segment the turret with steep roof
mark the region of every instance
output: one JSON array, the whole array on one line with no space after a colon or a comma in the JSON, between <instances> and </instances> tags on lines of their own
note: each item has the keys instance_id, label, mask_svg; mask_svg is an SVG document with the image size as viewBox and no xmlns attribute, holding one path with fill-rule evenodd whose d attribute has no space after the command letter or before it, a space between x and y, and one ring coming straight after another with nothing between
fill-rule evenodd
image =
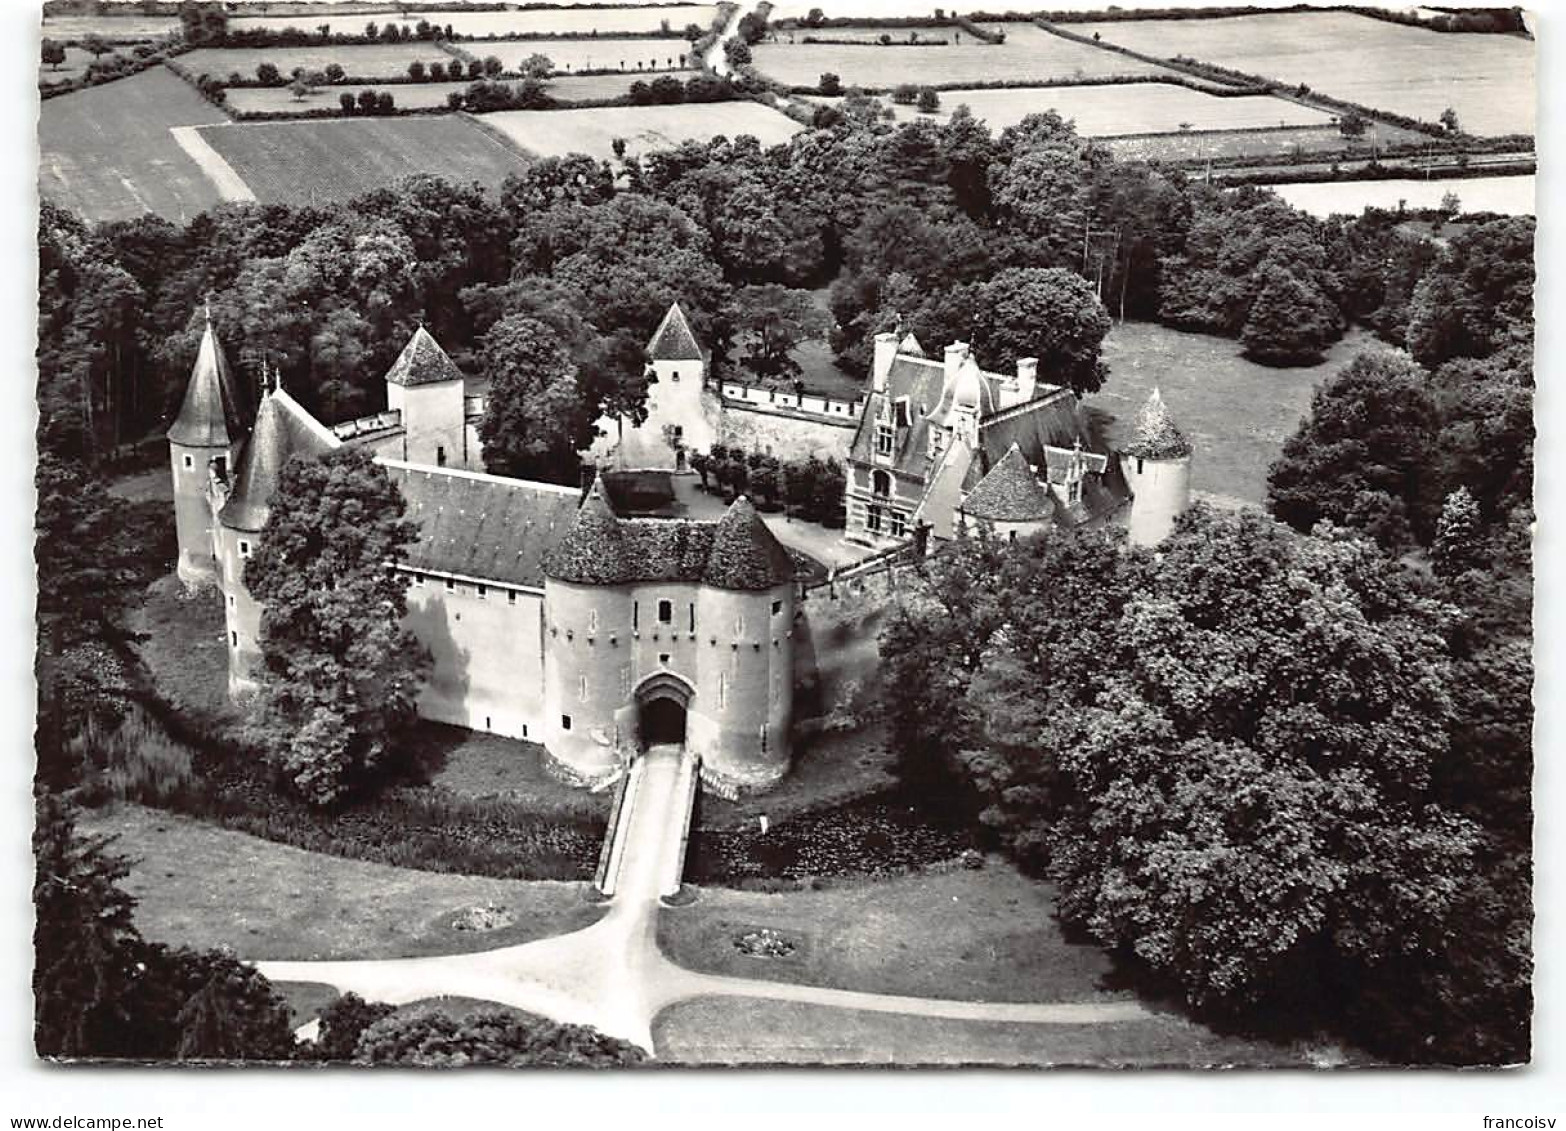
<instances>
[{"instance_id":1,"label":"turret with steep roof","mask_svg":"<svg viewBox=\"0 0 1566 1131\"><path fill-rule=\"evenodd\" d=\"M208 312L196 357L178 415L168 431L179 555L177 572L182 581L193 587L215 582L218 577L213 514L213 486L227 476L246 425L241 399Z\"/></svg>"},{"instance_id":2,"label":"turret with steep roof","mask_svg":"<svg viewBox=\"0 0 1566 1131\"><path fill-rule=\"evenodd\" d=\"M703 361L703 353L687 318L676 301L666 313L649 342L647 349L648 357L654 361Z\"/></svg>"},{"instance_id":3,"label":"turret with steep roof","mask_svg":"<svg viewBox=\"0 0 1566 1131\"><path fill-rule=\"evenodd\" d=\"M687 461L689 452L709 450L718 438L715 425L718 409L717 398L706 389L706 358L687 317L678 302L671 305L646 345L646 361L649 378L643 420L638 423L626 417L606 416L596 423L601 440L593 445L591 456L600 466L611 465L624 470L689 471Z\"/></svg>"},{"instance_id":4,"label":"turret with steep roof","mask_svg":"<svg viewBox=\"0 0 1566 1131\"><path fill-rule=\"evenodd\" d=\"M1175 424L1159 391L1156 386L1138 413L1131 439L1120 452L1120 462L1124 477L1133 493L1128 526L1129 540L1133 545L1156 546L1169 534L1176 518L1190 505L1192 448L1190 441Z\"/></svg>"},{"instance_id":5,"label":"turret with steep roof","mask_svg":"<svg viewBox=\"0 0 1566 1131\"><path fill-rule=\"evenodd\" d=\"M419 325L385 376L388 411L400 413L401 435L384 453L410 462L433 466L470 468L478 462L479 452L469 443L464 375L424 326Z\"/></svg>"}]
</instances>

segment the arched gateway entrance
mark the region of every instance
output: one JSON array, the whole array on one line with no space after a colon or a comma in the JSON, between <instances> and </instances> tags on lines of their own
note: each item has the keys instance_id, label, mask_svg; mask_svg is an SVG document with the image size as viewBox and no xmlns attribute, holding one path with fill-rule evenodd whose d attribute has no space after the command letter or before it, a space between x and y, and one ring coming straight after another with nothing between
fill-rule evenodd
<instances>
[{"instance_id":1,"label":"arched gateway entrance","mask_svg":"<svg viewBox=\"0 0 1566 1131\"><path fill-rule=\"evenodd\" d=\"M646 748L656 745L683 745L686 739L687 710L693 693L689 684L670 673L662 672L649 677L636 690L638 736L641 747Z\"/></svg>"}]
</instances>

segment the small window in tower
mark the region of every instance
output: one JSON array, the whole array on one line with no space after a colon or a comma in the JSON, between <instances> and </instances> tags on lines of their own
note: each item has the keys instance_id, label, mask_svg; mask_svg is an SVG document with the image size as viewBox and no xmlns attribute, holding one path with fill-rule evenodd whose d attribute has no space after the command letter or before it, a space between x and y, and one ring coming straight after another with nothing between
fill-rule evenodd
<instances>
[{"instance_id":1,"label":"small window in tower","mask_svg":"<svg viewBox=\"0 0 1566 1131\"><path fill-rule=\"evenodd\" d=\"M240 540L238 544L238 553L241 558L249 558L251 555L251 543L247 540Z\"/></svg>"},{"instance_id":2,"label":"small window in tower","mask_svg":"<svg viewBox=\"0 0 1566 1131\"><path fill-rule=\"evenodd\" d=\"M670 374L671 383L678 383L680 379L679 374L677 370L673 370Z\"/></svg>"},{"instance_id":3,"label":"small window in tower","mask_svg":"<svg viewBox=\"0 0 1566 1131\"><path fill-rule=\"evenodd\" d=\"M444 582L444 587L446 592L451 593L455 591L456 586L453 580L448 578Z\"/></svg>"},{"instance_id":4,"label":"small window in tower","mask_svg":"<svg viewBox=\"0 0 1566 1131\"><path fill-rule=\"evenodd\" d=\"M727 704L728 678L726 674L720 672L718 684L718 705L720 709L725 708Z\"/></svg>"},{"instance_id":5,"label":"small window in tower","mask_svg":"<svg viewBox=\"0 0 1566 1131\"><path fill-rule=\"evenodd\" d=\"M671 437L676 444L683 441L683 426L679 425L671 425Z\"/></svg>"},{"instance_id":6,"label":"small window in tower","mask_svg":"<svg viewBox=\"0 0 1566 1131\"><path fill-rule=\"evenodd\" d=\"M589 609L587 617L587 631L590 633L597 633L599 625L599 617L597 609Z\"/></svg>"},{"instance_id":7,"label":"small window in tower","mask_svg":"<svg viewBox=\"0 0 1566 1131\"><path fill-rule=\"evenodd\" d=\"M478 599L483 600L487 598L487 586L483 584L478 584L476 590Z\"/></svg>"},{"instance_id":8,"label":"small window in tower","mask_svg":"<svg viewBox=\"0 0 1566 1131\"><path fill-rule=\"evenodd\" d=\"M218 456L212 460L212 466L220 478L226 478L226 456Z\"/></svg>"},{"instance_id":9,"label":"small window in tower","mask_svg":"<svg viewBox=\"0 0 1566 1131\"><path fill-rule=\"evenodd\" d=\"M422 587L426 585L426 578L424 574L415 572L413 575L413 583L415 586Z\"/></svg>"},{"instance_id":10,"label":"small window in tower","mask_svg":"<svg viewBox=\"0 0 1566 1131\"><path fill-rule=\"evenodd\" d=\"M185 454L183 457L183 465L186 470L193 469L194 465L193 457L189 454Z\"/></svg>"},{"instance_id":11,"label":"small window in tower","mask_svg":"<svg viewBox=\"0 0 1566 1131\"><path fill-rule=\"evenodd\" d=\"M662 666L667 666L671 659L671 654L665 653L659 655L659 661Z\"/></svg>"},{"instance_id":12,"label":"small window in tower","mask_svg":"<svg viewBox=\"0 0 1566 1131\"><path fill-rule=\"evenodd\" d=\"M447 464L446 448L442 445L438 445L436 454L437 466L443 467Z\"/></svg>"},{"instance_id":13,"label":"small window in tower","mask_svg":"<svg viewBox=\"0 0 1566 1131\"><path fill-rule=\"evenodd\" d=\"M563 714L561 717L561 729L564 731L570 731L572 728L572 717L568 714Z\"/></svg>"},{"instance_id":14,"label":"small window in tower","mask_svg":"<svg viewBox=\"0 0 1566 1131\"><path fill-rule=\"evenodd\" d=\"M693 602L688 605L688 630L694 634L695 629L695 603Z\"/></svg>"},{"instance_id":15,"label":"small window in tower","mask_svg":"<svg viewBox=\"0 0 1566 1131\"><path fill-rule=\"evenodd\" d=\"M514 590L507 590L507 601L508 605L515 605L517 601L517 592Z\"/></svg>"},{"instance_id":16,"label":"small window in tower","mask_svg":"<svg viewBox=\"0 0 1566 1131\"><path fill-rule=\"evenodd\" d=\"M633 632L639 631L639 602L633 601L633 606L632 610L633 614L632 623Z\"/></svg>"},{"instance_id":17,"label":"small window in tower","mask_svg":"<svg viewBox=\"0 0 1566 1131\"><path fill-rule=\"evenodd\" d=\"M230 641L231 647L237 647L238 642L237 637L237 632L230 630Z\"/></svg>"},{"instance_id":18,"label":"small window in tower","mask_svg":"<svg viewBox=\"0 0 1566 1131\"><path fill-rule=\"evenodd\" d=\"M227 603L230 608L233 608L235 605L235 598L233 594L227 594Z\"/></svg>"},{"instance_id":19,"label":"small window in tower","mask_svg":"<svg viewBox=\"0 0 1566 1131\"><path fill-rule=\"evenodd\" d=\"M588 698L588 682L585 674L578 677L578 696L580 701L586 702Z\"/></svg>"},{"instance_id":20,"label":"small window in tower","mask_svg":"<svg viewBox=\"0 0 1566 1131\"><path fill-rule=\"evenodd\" d=\"M782 612L783 602L780 600L773 600L771 607L771 611L774 616L778 615Z\"/></svg>"},{"instance_id":21,"label":"small window in tower","mask_svg":"<svg viewBox=\"0 0 1566 1131\"><path fill-rule=\"evenodd\" d=\"M1143 474L1144 468L1144 457L1137 457L1136 470L1138 475Z\"/></svg>"},{"instance_id":22,"label":"small window in tower","mask_svg":"<svg viewBox=\"0 0 1566 1131\"><path fill-rule=\"evenodd\" d=\"M672 624L673 610L672 601L668 600L660 600L658 603L658 621L663 624Z\"/></svg>"},{"instance_id":23,"label":"small window in tower","mask_svg":"<svg viewBox=\"0 0 1566 1131\"><path fill-rule=\"evenodd\" d=\"M486 731L492 730L491 716L485 716L484 727Z\"/></svg>"}]
</instances>

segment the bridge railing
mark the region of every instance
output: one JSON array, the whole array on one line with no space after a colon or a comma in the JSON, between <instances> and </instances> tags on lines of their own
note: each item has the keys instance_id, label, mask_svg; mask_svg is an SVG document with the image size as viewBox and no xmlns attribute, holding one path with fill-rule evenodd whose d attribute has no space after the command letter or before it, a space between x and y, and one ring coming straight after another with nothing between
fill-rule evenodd
<instances>
[{"instance_id":1,"label":"bridge railing","mask_svg":"<svg viewBox=\"0 0 1566 1131\"><path fill-rule=\"evenodd\" d=\"M637 794L645 767L641 759L637 759L620 777L610 812L595 878L594 886L604 897L612 897L617 887L619 874L623 862L625 835L635 809Z\"/></svg>"}]
</instances>

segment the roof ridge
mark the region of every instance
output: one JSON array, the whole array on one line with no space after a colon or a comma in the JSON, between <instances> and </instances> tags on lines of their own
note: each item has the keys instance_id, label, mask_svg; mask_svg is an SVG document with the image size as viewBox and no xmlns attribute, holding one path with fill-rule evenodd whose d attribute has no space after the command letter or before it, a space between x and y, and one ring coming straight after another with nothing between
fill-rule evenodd
<instances>
[{"instance_id":1,"label":"roof ridge","mask_svg":"<svg viewBox=\"0 0 1566 1131\"><path fill-rule=\"evenodd\" d=\"M386 467L398 470L417 471L432 474L492 483L514 488L525 488L567 495L578 495L581 488L545 482L498 475L466 469L425 464L378 455L375 461Z\"/></svg>"}]
</instances>

